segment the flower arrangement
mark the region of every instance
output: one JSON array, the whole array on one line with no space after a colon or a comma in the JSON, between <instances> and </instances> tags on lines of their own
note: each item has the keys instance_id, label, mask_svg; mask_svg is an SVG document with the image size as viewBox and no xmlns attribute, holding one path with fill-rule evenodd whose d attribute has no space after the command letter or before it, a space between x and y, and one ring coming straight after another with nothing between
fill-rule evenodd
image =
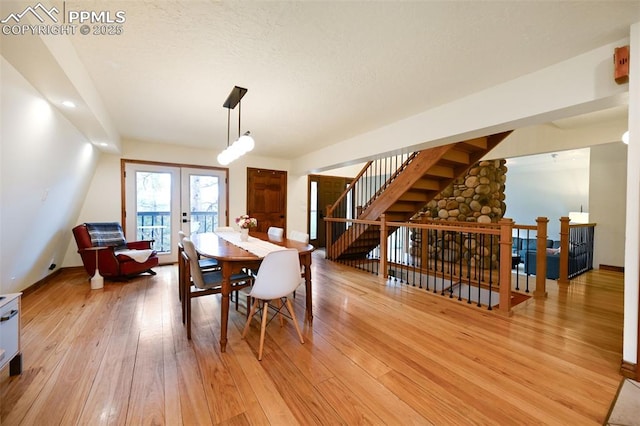
<instances>
[{"instance_id":1,"label":"flower arrangement","mask_svg":"<svg viewBox=\"0 0 640 426\"><path fill-rule=\"evenodd\" d=\"M245 214L240 216L235 219L236 224L242 229L247 229L255 227L257 227L257 219Z\"/></svg>"}]
</instances>

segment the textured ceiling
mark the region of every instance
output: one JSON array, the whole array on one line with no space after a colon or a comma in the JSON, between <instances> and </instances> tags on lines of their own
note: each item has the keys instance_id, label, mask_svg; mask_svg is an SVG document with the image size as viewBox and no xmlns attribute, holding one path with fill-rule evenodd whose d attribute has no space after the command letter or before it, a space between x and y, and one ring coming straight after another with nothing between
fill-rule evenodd
<instances>
[{"instance_id":1,"label":"textured ceiling","mask_svg":"<svg viewBox=\"0 0 640 426\"><path fill-rule=\"evenodd\" d=\"M123 35L72 37L72 41L122 138L223 149L227 139L227 110L221 106L235 84L249 89L242 102L242 131L251 130L257 142L255 154L287 158L295 157L530 72L628 36L629 25L640 20L640 1L567 2L485 1L366 2L337 2L83 1L85 9L126 11ZM231 113L231 140L237 136L237 108Z\"/></svg>"}]
</instances>

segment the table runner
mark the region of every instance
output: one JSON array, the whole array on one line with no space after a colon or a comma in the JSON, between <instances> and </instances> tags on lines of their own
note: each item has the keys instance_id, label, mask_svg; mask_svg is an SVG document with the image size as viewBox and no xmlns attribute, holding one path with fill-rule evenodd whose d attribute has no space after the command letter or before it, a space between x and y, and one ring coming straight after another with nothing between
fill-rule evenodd
<instances>
[{"instance_id":1,"label":"table runner","mask_svg":"<svg viewBox=\"0 0 640 426\"><path fill-rule=\"evenodd\" d=\"M261 258L265 257L269 253L275 251L285 250L286 248L261 239L249 236L247 241L240 241L240 232L230 231L217 231L216 234L230 243L247 251Z\"/></svg>"}]
</instances>

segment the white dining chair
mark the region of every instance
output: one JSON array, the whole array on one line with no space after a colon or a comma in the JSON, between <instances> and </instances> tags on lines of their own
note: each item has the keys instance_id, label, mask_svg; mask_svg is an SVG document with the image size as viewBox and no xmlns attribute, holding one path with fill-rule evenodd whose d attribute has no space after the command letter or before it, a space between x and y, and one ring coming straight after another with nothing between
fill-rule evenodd
<instances>
[{"instance_id":1,"label":"white dining chair","mask_svg":"<svg viewBox=\"0 0 640 426\"><path fill-rule=\"evenodd\" d=\"M275 306L276 311L275 315L280 316L281 325L283 325L282 311L285 307L292 320L301 343L305 342L300 330L291 301L288 297L298 286L300 282L300 268L299 255L297 249L285 249L268 253L260 265L254 284L249 294L253 303L241 337L245 338L253 318L260 307L262 314L260 338L258 353L258 360L262 359L263 348L269 309L271 301L279 301L278 306Z\"/></svg>"},{"instance_id":2,"label":"white dining chair","mask_svg":"<svg viewBox=\"0 0 640 426\"><path fill-rule=\"evenodd\" d=\"M289 239L290 239L308 244L309 242L309 235L310 234L299 231L293 230L290 232Z\"/></svg>"},{"instance_id":3,"label":"white dining chair","mask_svg":"<svg viewBox=\"0 0 640 426\"><path fill-rule=\"evenodd\" d=\"M270 237L279 240L283 239L284 235L284 230L283 228L275 227L269 227L267 233Z\"/></svg>"}]
</instances>

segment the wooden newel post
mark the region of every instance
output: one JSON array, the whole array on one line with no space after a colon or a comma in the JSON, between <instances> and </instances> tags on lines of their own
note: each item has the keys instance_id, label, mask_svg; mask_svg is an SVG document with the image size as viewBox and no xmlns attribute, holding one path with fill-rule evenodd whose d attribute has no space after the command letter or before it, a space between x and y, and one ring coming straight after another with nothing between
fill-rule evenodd
<instances>
[{"instance_id":1,"label":"wooden newel post","mask_svg":"<svg viewBox=\"0 0 640 426\"><path fill-rule=\"evenodd\" d=\"M386 222L386 218L385 214L381 214L380 217L380 266L382 273L383 278L386 279L388 278L387 250L387 237L388 235Z\"/></svg>"},{"instance_id":2,"label":"wooden newel post","mask_svg":"<svg viewBox=\"0 0 640 426\"><path fill-rule=\"evenodd\" d=\"M500 283L500 301L498 311L501 315L512 316L511 307L511 283L512 273L511 269L512 259L512 239L513 219L503 218L498 222L500 226L500 252L500 257L499 261L500 269L499 275Z\"/></svg>"},{"instance_id":3,"label":"wooden newel post","mask_svg":"<svg viewBox=\"0 0 640 426\"><path fill-rule=\"evenodd\" d=\"M547 225L549 221L547 217L539 217L536 219L537 227L536 258L536 288L533 294L535 298L547 298L546 285L546 280L547 258L546 254L547 236Z\"/></svg>"},{"instance_id":4,"label":"wooden newel post","mask_svg":"<svg viewBox=\"0 0 640 426\"><path fill-rule=\"evenodd\" d=\"M332 231L332 227L334 222L323 220L331 217L332 214L331 209L331 205L326 205L325 212L324 219L321 218L325 223L325 258L335 261L332 249L333 244L332 237L333 232Z\"/></svg>"},{"instance_id":5,"label":"wooden newel post","mask_svg":"<svg viewBox=\"0 0 640 426\"><path fill-rule=\"evenodd\" d=\"M570 228L569 224L570 220L569 217L560 217L560 246L559 273L558 284L569 284L568 274L568 270L569 242L569 232Z\"/></svg>"}]
</instances>

